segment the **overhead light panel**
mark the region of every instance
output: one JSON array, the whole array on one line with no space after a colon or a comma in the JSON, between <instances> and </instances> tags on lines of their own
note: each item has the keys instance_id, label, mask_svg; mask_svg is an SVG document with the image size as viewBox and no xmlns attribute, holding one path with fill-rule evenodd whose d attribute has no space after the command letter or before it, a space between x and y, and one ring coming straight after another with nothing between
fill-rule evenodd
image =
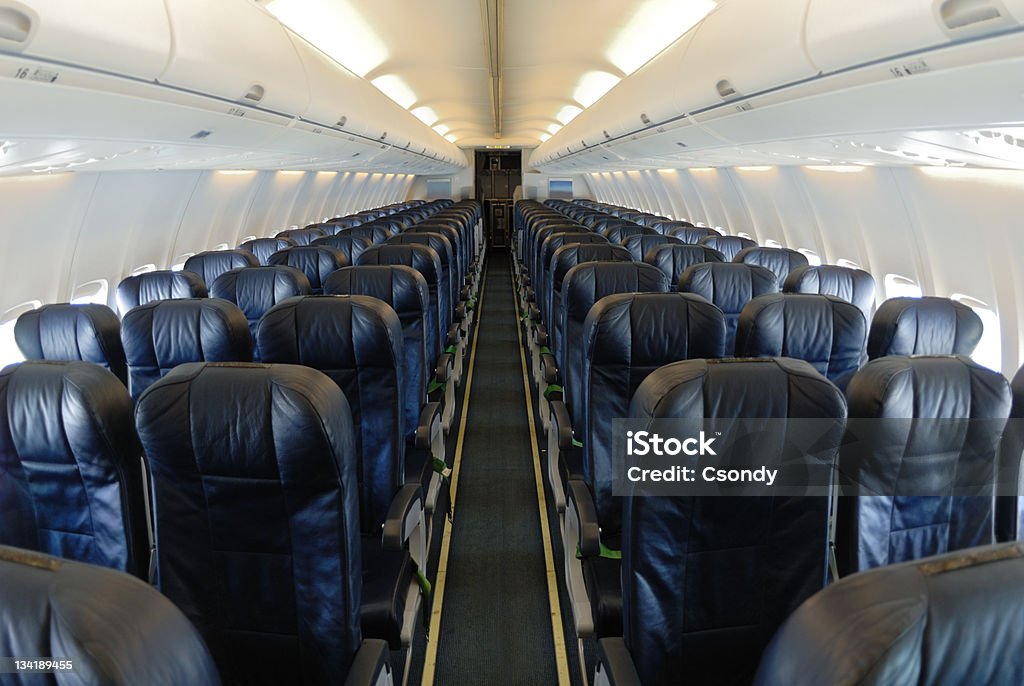
<instances>
[{"instance_id":1,"label":"overhead light panel","mask_svg":"<svg viewBox=\"0 0 1024 686\"><path fill-rule=\"evenodd\" d=\"M453 134L449 133L443 137L450 142L453 143L457 142L457 137Z\"/></svg>"},{"instance_id":2,"label":"overhead light panel","mask_svg":"<svg viewBox=\"0 0 1024 686\"><path fill-rule=\"evenodd\" d=\"M447 125L439 124L434 126L433 125L433 130L439 134L439 135L444 136L449 133L450 129Z\"/></svg>"},{"instance_id":3,"label":"overhead light panel","mask_svg":"<svg viewBox=\"0 0 1024 686\"><path fill-rule=\"evenodd\" d=\"M414 109L410 112L428 126L432 126L437 122L439 118L433 108L422 106Z\"/></svg>"},{"instance_id":4,"label":"overhead light panel","mask_svg":"<svg viewBox=\"0 0 1024 686\"><path fill-rule=\"evenodd\" d=\"M271 0L263 6L286 26L353 73L362 77L385 62L389 55L387 47L348 0Z\"/></svg>"},{"instance_id":5,"label":"overhead light panel","mask_svg":"<svg viewBox=\"0 0 1024 686\"><path fill-rule=\"evenodd\" d=\"M371 83L391 99L405 109L409 109L416 101L417 97L408 86L403 79L395 75L383 75L372 80Z\"/></svg>"},{"instance_id":6,"label":"overhead light panel","mask_svg":"<svg viewBox=\"0 0 1024 686\"><path fill-rule=\"evenodd\" d=\"M551 134L547 133L544 133L539 136L539 140L542 142L546 142L547 141L551 138Z\"/></svg>"},{"instance_id":7,"label":"overhead light panel","mask_svg":"<svg viewBox=\"0 0 1024 686\"><path fill-rule=\"evenodd\" d=\"M556 115L556 119L564 125L567 124L582 112L582 108L572 105L567 105L560 110Z\"/></svg>"},{"instance_id":8,"label":"overhead light panel","mask_svg":"<svg viewBox=\"0 0 1024 686\"><path fill-rule=\"evenodd\" d=\"M573 94L574 99L584 108L590 107L621 81L618 76L604 71L592 71L584 74L578 83Z\"/></svg>"},{"instance_id":9,"label":"overhead light panel","mask_svg":"<svg viewBox=\"0 0 1024 686\"><path fill-rule=\"evenodd\" d=\"M625 74L629 75L665 49L707 16L718 5L712 0L646 0L640 6L627 25L616 37L605 56Z\"/></svg>"},{"instance_id":10,"label":"overhead light panel","mask_svg":"<svg viewBox=\"0 0 1024 686\"><path fill-rule=\"evenodd\" d=\"M552 124L547 127L547 131L552 135L556 134L563 127L559 124Z\"/></svg>"},{"instance_id":11,"label":"overhead light panel","mask_svg":"<svg viewBox=\"0 0 1024 686\"><path fill-rule=\"evenodd\" d=\"M840 173L856 173L865 171L865 167L860 165L807 165L803 168L812 171L818 171Z\"/></svg>"}]
</instances>

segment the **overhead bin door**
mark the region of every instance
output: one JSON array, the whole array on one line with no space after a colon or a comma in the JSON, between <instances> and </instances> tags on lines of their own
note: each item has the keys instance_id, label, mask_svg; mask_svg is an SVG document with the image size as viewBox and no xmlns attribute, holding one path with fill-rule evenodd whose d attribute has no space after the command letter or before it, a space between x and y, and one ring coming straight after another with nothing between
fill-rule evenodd
<instances>
[{"instance_id":1,"label":"overhead bin door","mask_svg":"<svg viewBox=\"0 0 1024 686\"><path fill-rule=\"evenodd\" d=\"M170 61L159 80L163 83L279 112L298 115L306 111L309 101L309 91L302 63L284 27L272 16L248 0L166 0L173 36L173 48Z\"/></svg>"},{"instance_id":2,"label":"overhead bin door","mask_svg":"<svg viewBox=\"0 0 1024 686\"><path fill-rule=\"evenodd\" d=\"M0 51L19 52L29 56L62 62L148 80L155 80L165 66L170 52L171 36L163 0L93 0L74 2L63 0L29 0L25 3L14 0L0 0Z\"/></svg>"},{"instance_id":3,"label":"overhead bin door","mask_svg":"<svg viewBox=\"0 0 1024 686\"><path fill-rule=\"evenodd\" d=\"M807 19L806 38L808 55L817 66L827 72L855 66L876 60L946 44L950 42L998 32L1017 27L1024 16L1024 0L861 0L852 9L849 0L812 0Z\"/></svg>"},{"instance_id":4,"label":"overhead bin door","mask_svg":"<svg viewBox=\"0 0 1024 686\"><path fill-rule=\"evenodd\" d=\"M292 32L287 31L304 68L310 92L309 106L302 116L307 120L357 134L363 134L367 132L369 116L364 97L360 97L360 87L374 88L306 41Z\"/></svg>"}]
</instances>

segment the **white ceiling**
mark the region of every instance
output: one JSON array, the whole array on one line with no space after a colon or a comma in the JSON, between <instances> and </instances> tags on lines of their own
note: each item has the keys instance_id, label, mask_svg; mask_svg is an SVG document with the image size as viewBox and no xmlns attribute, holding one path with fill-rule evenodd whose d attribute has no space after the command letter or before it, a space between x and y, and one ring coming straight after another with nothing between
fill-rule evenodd
<instances>
[{"instance_id":1,"label":"white ceiling","mask_svg":"<svg viewBox=\"0 0 1024 686\"><path fill-rule=\"evenodd\" d=\"M486 44L483 13L487 0L432 0L423 3L404 0L313 0L313 4L331 2L339 16L348 17L347 25L361 25L360 40L376 47L360 54L374 54L378 57L354 70L389 93L397 86L401 104L454 138L458 146L471 147L495 144L529 147L538 145L548 130L594 99L595 95L633 70L689 27L665 23L666 8L713 5L709 0L510 0L504 2L502 139L495 139L490 90L490 65ZM662 26L652 28L649 19L660 14ZM430 108L434 117L419 108Z\"/></svg>"}]
</instances>

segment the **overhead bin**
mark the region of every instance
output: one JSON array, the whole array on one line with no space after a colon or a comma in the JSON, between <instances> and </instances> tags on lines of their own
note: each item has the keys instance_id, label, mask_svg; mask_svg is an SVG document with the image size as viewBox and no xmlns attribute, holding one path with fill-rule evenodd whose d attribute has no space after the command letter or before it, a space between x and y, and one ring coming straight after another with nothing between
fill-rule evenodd
<instances>
[{"instance_id":1,"label":"overhead bin","mask_svg":"<svg viewBox=\"0 0 1024 686\"><path fill-rule=\"evenodd\" d=\"M166 65L171 48L170 28L163 0L92 0L77 2L62 0L0 0L0 51L18 53L38 58L66 63L147 80L155 80Z\"/></svg>"},{"instance_id":2,"label":"overhead bin","mask_svg":"<svg viewBox=\"0 0 1024 686\"><path fill-rule=\"evenodd\" d=\"M807 51L812 61L823 71L829 72L893 56L939 46L952 42L1000 32L1019 26L1024 17L1024 0L861 0L852 11L848 0L812 0L807 18L806 31Z\"/></svg>"},{"instance_id":3,"label":"overhead bin","mask_svg":"<svg viewBox=\"0 0 1024 686\"><path fill-rule=\"evenodd\" d=\"M158 80L162 83L277 112L299 115L307 110L310 94L302 62L290 38L278 20L249 0L165 0L173 37L173 44L170 61Z\"/></svg>"},{"instance_id":4,"label":"overhead bin","mask_svg":"<svg viewBox=\"0 0 1024 686\"><path fill-rule=\"evenodd\" d=\"M310 94L309 104L302 117L309 121L361 135L366 133L370 118L365 98L360 96L360 87L368 84L362 79L347 70L314 46L290 30L285 29L303 66Z\"/></svg>"}]
</instances>

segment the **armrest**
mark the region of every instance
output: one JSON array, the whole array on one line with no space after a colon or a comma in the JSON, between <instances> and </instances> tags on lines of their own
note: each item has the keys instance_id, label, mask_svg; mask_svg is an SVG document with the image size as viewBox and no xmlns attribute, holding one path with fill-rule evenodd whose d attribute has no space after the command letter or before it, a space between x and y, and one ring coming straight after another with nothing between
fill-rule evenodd
<instances>
[{"instance_id":1,"label":"armrest","mask_svg":"<svg viewBox=\"0 0 1024 686\"><path fill-rule=\"evenodd\" d=\"M551 424L551 429L557 432L558 449L566 451L573 449L573 435L570 416L567 409L563 401L557 400L550 402Z\"/></svg>"},{"instance_id":2,"label":"armrest","mask_svg":"<svg viewBox=\"0 0 1024 686\"><path fill-rule=\"evenodd\" d=\"M456 306L455 313L455 317L456 321L461 321L465 320L467 312L466 302L461 302Z\"/></svg>"},{"instance_id":3,"label":"armrest","mask_svg":"<svg viewBox=\"0 0 1024 686\"><path fill-rule=\"evenodd\" d=\"M546 386L560 385L560 376L556 361L554 357L551 353L541 353L540 358L540 367ZM553 398L549 398L551 401Z\"/></svg>"},{"instance_id":4,"label":"armrest","mask_svg":"<svg viewBox=\"0 0 1024 686\"><path fill-rule=\"evenodd\" d=\"M536 295L534 289L531 287L527 286L525 291L526 295L526 299L528 303L532 303L536 301Z\"/></svg>"},{"instance_id":5,"label":"armrest","mask_svg":"<svg viewBox=\"0 0 1024 686\"><path fill-rule=\"evenodd\" d=\"M538 305L534 302L530 302L528 305L529 316L531 320L536 323L541 321L541 314Z\"/></svg>"},{"instance_id":6,"label":"armrest","mask_svg":"<svg viewBox=\"0 0 1024 686\"><path fill-rule=\"evenodd\" d=\"M389 659L390 655L387 641L376 639L365 639L357 652L345 681L345 686L374 686L380 683L380 675L390 671Z\"/></svg>"},{"instance_id":7,"label":"armrest","mask_svg":"<svg viewBox=\"0 0 1024 686\"><path fill-rule=\"evenodd\" d=\"M541 348L547 347L549 343L547 331L543 324L538 322L534 330L535 338L535 342L538 347Z\"/></svg>"},{"instance_id":8,"label":"armrest","mask_svg":"<svg viewBox=\"0 0 1024 686\"><path fill-rule=\"evenodd\" d=\"M454 370L454 356L450 353L445 352L438 359L435 371L435 379L442 384L448 382L451 374Z\"/></svg>"},{"instance_id":9,"label":"armrest","mask_svg":"<svg viewBox=\"0 0 1024 686\"><path fill-rule=\"evenodd\" d=\"M411 517L415 519L422 519L423 500L419 483L410 482L401 487L391 503L383 528L382 542L384 550L395 551L402 550L409 533L414 529L417 522L413 521L413 526L407 526Z\"/></svg>"},{"instance_id":10,"label":"armrest","mask_svg":"<svg viewBox=\"0 0 1024 686\"><path fill-rule=\"evenodd\" d=\"M582 557L600 557L600 528L598 524L596 509L589 487L583 481L569 480L568 484L567 497L574 507L579 523L579 537L580 553Z\"/></svg>"},{"instance_id":11,"label":"armrest","mask_svg":"<svg viewBox=\"0 0 1024 686\"><path fill-rule=\"evenodd\" d=\"M464 285L460 292L460 297L462 301L469 301L471 297L471 294L469 285Z\"/></svg>"},{"instance_id":12,"label":"armrest","mask_svg":"<svg viewBox=\"0 0 1024 686\"><path fill-rule=\"evenodd\" d=\"M449 327L446 339L446 348L453 346L458 346L461 338L461 332L458 323L454 323Z\"/></svg>"},{"instance_id":13,"label":"armrest","mask_svg":"<svg viewBox=\"0 0 1024 686\"><path fill-rule=\"evenodd\" d=\"M599 666L602 670L609 686L642 686L637 670L623 638L615 637L598 640L599 656Z\"/></svg>"},{"instance_id":14,"label":"armrest","mask_svg":"<svg viewBox=\"0 0 1024 686\"><path fill-rule=\"evenodd\" d=\"M422 408L418 424L415 435L415 446L420 449L424 449L429 450L433 444L433 440L442 429L441 424L441 403L437 402L429 402Z\"/></svg>"}]
</instances>

